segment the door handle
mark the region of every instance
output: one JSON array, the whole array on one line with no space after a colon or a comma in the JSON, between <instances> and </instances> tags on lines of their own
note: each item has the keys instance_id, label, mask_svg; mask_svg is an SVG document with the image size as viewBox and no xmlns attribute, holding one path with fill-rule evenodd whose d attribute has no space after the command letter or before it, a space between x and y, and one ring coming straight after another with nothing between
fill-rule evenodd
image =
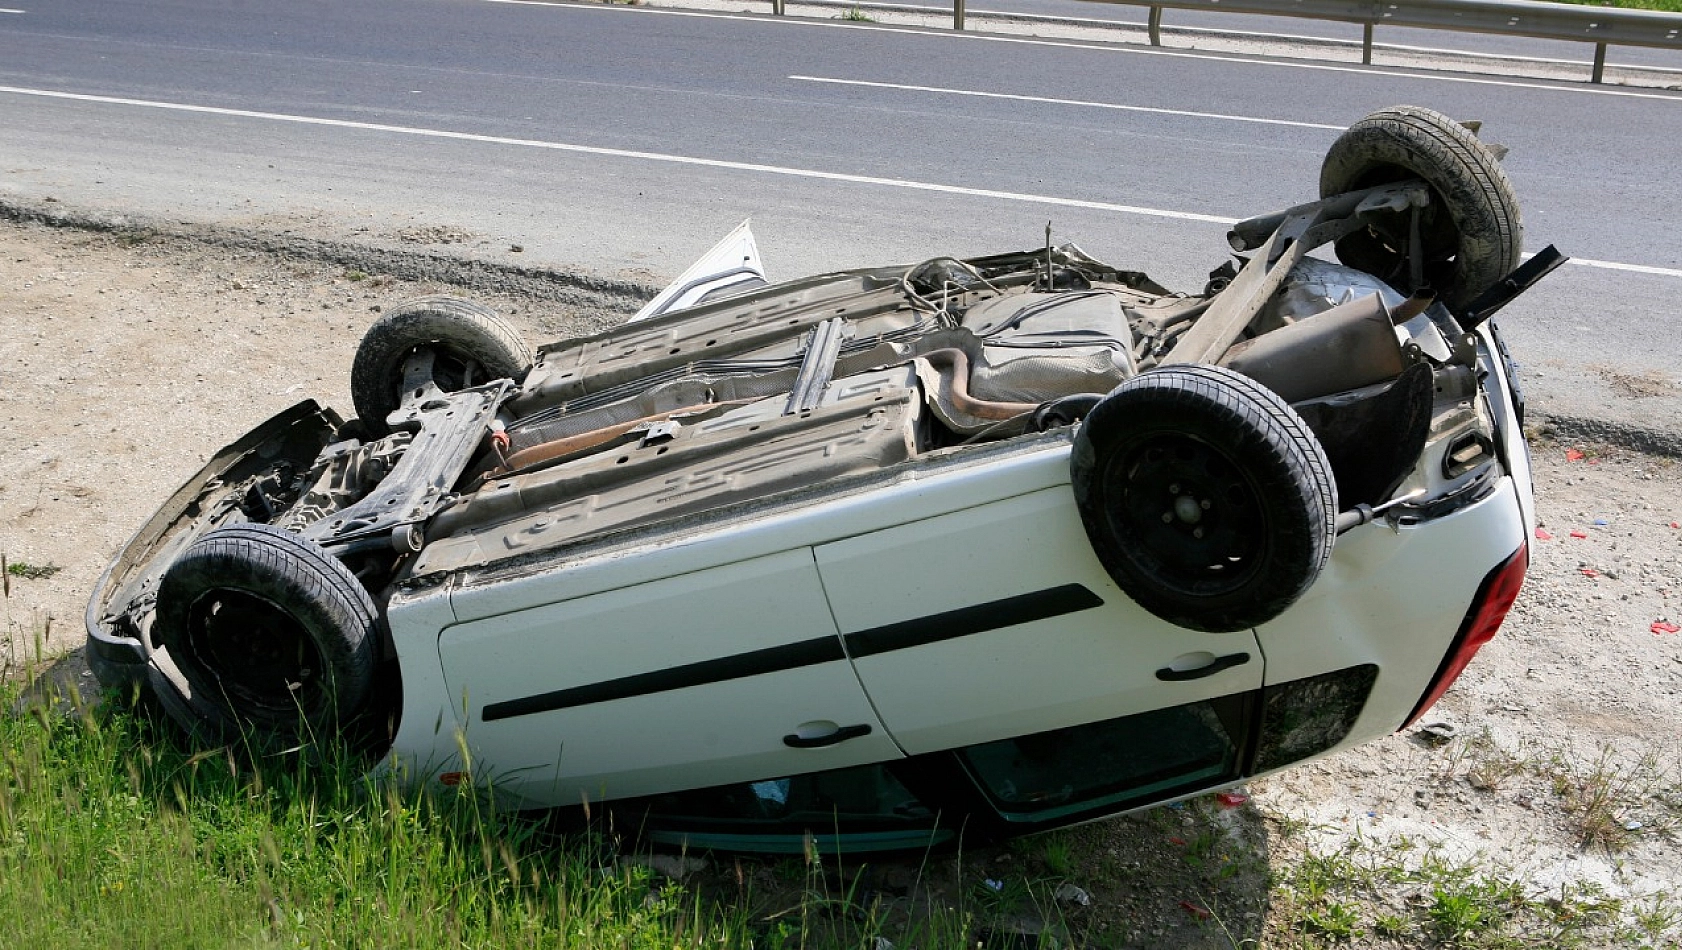
<instances>
[{"instance_id":1,"label":"door handle","mask_svg":"<svg viewBox=\"0 0 1682 950\"><path fill-rule=\"evenodd\" d=\"M797 734L790 734L783 737L783 741L786 746L799 749L819 748L838 744L845 741L870 734L873 730L870 724L857 724L848 726L843 726L821 735L808 737Z\"/></svg>"},{"instance_id":2,"label":"door handle","mask_svg":"<svg viewBox=\"0 0 1682 950\"><path fill-rule=\"evenodd\" d=\"M1210 662L1197 668L1182 670L1170 666L1158 669L1155 675L1160 680L1171 682L1187 681L1206 677L1246 663L1250 660L1250 653L1240 652L1212 658Z\"/></svg>"}]
</instances>

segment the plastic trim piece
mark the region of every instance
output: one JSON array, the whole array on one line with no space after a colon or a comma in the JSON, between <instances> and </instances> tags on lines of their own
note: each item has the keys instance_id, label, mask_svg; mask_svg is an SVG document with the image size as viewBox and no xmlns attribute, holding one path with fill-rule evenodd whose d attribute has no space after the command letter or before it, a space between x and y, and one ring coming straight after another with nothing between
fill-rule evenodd
<instances>
[{"instance_id":1,"label":"plastic trim piece","mask_svg":"<svg viewBox=\"0 0 1682 950\"><path fill-rule=\"evenodd\" d=\"M849 655L855 659L928 644L1064 615L1102 606L1104 602L1097 594L1080 584L1069 584L851 633L844 636Z\"/></svg>"},{"instance_id":2,"label":"plastic trim piece","mask_svg":"<svg viewBox=\"0 0 1682 950\"><path fill-rule=\"evenodd\" d=\"M680 666L486 705L481 718L487 722L760 675L847 659L838 640L831 636L814 639Z\"/></svg>"},{"instance_id":3,"label":"plastic trim piece","mask_svg":"<svg viewBox=\"0 0 1682 950\"><path fill-rule=\"evenodd\" d=\"M1036 621L1102 606L1104 600L1081 584L1070 584L848 634L844 652L841 639L825 637L489 704L482 711L482 720L488 722L749 677L898 650Z\"/></svg>"}]
</instances>

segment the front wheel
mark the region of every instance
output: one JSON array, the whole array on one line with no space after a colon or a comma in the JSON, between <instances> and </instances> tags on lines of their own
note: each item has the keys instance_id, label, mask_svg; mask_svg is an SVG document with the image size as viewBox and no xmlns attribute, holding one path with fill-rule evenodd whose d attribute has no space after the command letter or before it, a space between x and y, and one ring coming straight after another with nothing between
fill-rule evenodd
<instances>
[{"instance_id":1,"label":"front wheel","mask_svg":"<svg viewBox=\"0 0 1682 950\"><path fill-rule=\"evenodd\" d=\"M372 434L384 434L387 417L401 404L404 386L403 369L405 358L417 349L430 348L433 358L432 382L447 393L502 379L522 380L534 361L532 352L510 325L490 309L474 302L442 294L414 299L389 310L370 326L360 343L352 365L351 395L360 419Z\"/></svg>"},{"instance_id":2,"label":"front wheel","mask_svg":"<svg viewBox=\"0 0 1682 950\"><path fill-rule=\"evenodd\" d=\"M372 684L379 615L370 595L347 567L313 543L274 526L244 523L216 528L194 542L166 571L160 584L153 639L158 649L179 674L180 683L157 684L166 709L186 730L224 742L245 730L283 740L330 736L362 706Z\"/></svg>"},{"instance_id":3,"label":"front wheel","mask_svg":"<svg viewBox=\"0 0 1682 950\"><path fill-rule=\"evenodd\" d=\"M1146 372L1117 387L1092 410L1077 433L1071 456L1071 477L1076 503L1095 553L1117 585L1146 610L1176 625L1208 632L1235 632L1270 621L1297 600L1317 578L1329 555L1335 535L1336 489L1323 449L1301 418L1278 395L1239 373L1211 365L1176 365Z\"/></svg>"}]
</instances>

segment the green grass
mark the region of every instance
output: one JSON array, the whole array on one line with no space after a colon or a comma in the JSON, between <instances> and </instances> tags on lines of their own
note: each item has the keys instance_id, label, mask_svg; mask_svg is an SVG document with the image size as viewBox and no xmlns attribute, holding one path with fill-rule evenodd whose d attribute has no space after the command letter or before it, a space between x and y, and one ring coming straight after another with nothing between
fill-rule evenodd
<instances>
[{"instance_id":1,"label":"green grass","mask_svg":"<svg viewBox=\"0 0 1682 950\"><path fill-rule=\"evenodd\" d=\"M9 597L10 593L9 581L13 577L32 580L51 578L63 569L55 564L36 565L24 562L10 562L4 555L0 555L0 578L5 580L5 595Z\"/></svg>"},{"instance_id":2,"label":"green grass","mask_svg":"<svg viewBox=\"0 0 1682 950\"><path fill-rule=\"evenodd\" d=\"M1087 919L1148 882L1111 881L1087 850L1102 838L1075 829L1024 842L955 880L968 881L915 916L861 884L863 871L814 854L773 864L715 856L714 871L678 883L626 859L610 826L562 837L544 824L502 811L471 791L408 792L368 780L364 762L338 748L269 753L237 749L195 751L178 740L174 729L118 702L90 710L73 703L39 704L15 713L19 684L0 687L0 917L0 950L101 947L524 948L876 947L879 936L902 948L972 947L979 930L1021 915L1057 921L1055 889L1068 873L1106 893L1070 922L1095 945L1105 941ZM1667 897L1615 900L1583 886L1540 894L1414 843L1356 841L1335 852L1303 854L1272 869L1268 933L1283 946L1351 946L1376 938L1394 943L1458 948L1669 946L1682 934L1682 915ZM1170 857L1192 869L1171 898L1210 908L1207 928L1250 927L1217 891L1228 865L1225 838L1197 832L1198 809L1189 808L1131 822L1147 839L1183 834ZM933 865L964 863L961 855L927 858Z\"/></svg>"},{"instance_id":3,"label":"green grass","mask_svg":"<svg viewBox=\"0 0 1682 950\"><path fill-rule=\"evenodd\" d=\"M8 576L32 580L50 578L62 570L59 566L51 564L41 565L34 565L23 562L9 563L4 570Z\"/></svg>"},{"instance_id":4,"label":"green grass","mask_svg":"<svg viewBox=\"0 0 1682 950\"><path fill-rule=\"evenodd\" d=\"M745 922L664 900L646 870L603 863L598 841L553 848L535 825L496 811L468 793L437 799L373 785L346 754L331 752L312 764L297 754L264 757L258 765L231 751L191 753L128 712L65 714L43 711L0 721L0 909L8 923L0 944L35 947L221 947L239 944L332 947L592 946L667 947L712 943L744 930Z\"/></svg>"},{"instance_id":5,"label":"green grass","mask_svg":"<svg viewBox=\"0 0 1682 950\"><path fill-rule=\"evenodd\" d=\"M1439 939L1452 945L1476 945L1502 942L1491 939L1512 915L1527 904L1516 882L1497 879L1472 879L1466 876L1452 875L1432 886L1430 903L1427 913L1431 928Z\"/></svg>"},{"instance_id":6,"label":"green grass","mask_svg":"<svg viewBox=\"0 0 1682 950\"><path fill-rule=\"evenodd\" d=\"M1644 9L1674 12L1682 12L1682 0L1559 0L1559 2L1576 3L1580 5L1601 6L1630 9Z\"/></svg>"},{"instance_id":7,"label":"green grass","mask_svg":"<svg viewBox=\"0 0 1682 950\"><path fill-rule=\"evenodd\" d=\"M1271 896L1279 924L1303 938L1303 946L1326 947L1360 941L1367 932L1403 946L1430 946L1476 950L1518 950L1529 947L1576 948L1623 946L1634 948L1674 947L1682 937L1682 915L1665 893L1615 900L1591 883L1566 884L1546 892L1528 890L1522 882L1469 863L1445 859L1436 848L1404 840L1385 844L1357 839L1332 853L1307 852L1277 872Z\"/></svg>"},{"instance_id":8,"label":"green grass","mask_svg":"<svg viewBox=\"0 0 1682 950\"><path fill-rule=\"evenodd\" d=\"M1585 764L1560 753L1543 771L1552 781L1554 792L1565 804L1573 832L1583 847L1599 846L1608 851L1621 851L1640 836L1673 831L1678 824L1673 804L1667 797L1675 787L1675 767L1651 754L1632 761L1617 756L1611 746L1603 746L1594 762Z\"/></svg>"},{"instance_id":9,"label":"green grass","mask_svg":"<svg viewBox=\"0 0 1682 950\"><path fill-rule=\"evenodd\" d=\"M858 874L816 854L775 864L714 858L718 871L678 883L626 858L610 827L562 836L540 821L497 810L472 790L427 794L400 790L366 778L365 762L340 749L195 751L179 741L173 728L119 702L88 710L73 703L36 703L19 714L16 683L0 688L0 929L0 949L296 947L524 948L876 947L880 936L899 946L963 948L994 911L1050 907L1045 887L1011 887L912 915L858 889Z\"/></svg>"}]
</instances>

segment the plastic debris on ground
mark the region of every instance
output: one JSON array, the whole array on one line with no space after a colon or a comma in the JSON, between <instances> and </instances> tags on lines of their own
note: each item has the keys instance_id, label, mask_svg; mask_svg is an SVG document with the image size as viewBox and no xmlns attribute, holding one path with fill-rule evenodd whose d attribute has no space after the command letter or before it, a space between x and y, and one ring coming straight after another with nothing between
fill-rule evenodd
<instances>
[{"instance_id":1,"label":"plastic debris on ground","mask_svg":"<svg viewBox=\"0 0 1682 950\"><path fill-rule=\"evenodd\" d=\"M1578 539L1584 539L1588 538L1588 534L1586 532L1579 530L1574 530L1570 532L1570 537Z\"/></svg>"},{"instance_id":2,"label":"plastic debris on ground","mask_svg":"<svg viewBox=\"0 0 1682 950\"><path fill-rule=\"evenodd\" d=\"M1207 920L1212 916L1211 912L1189 901L1182 900L1178 904L1190 914L1199 920Z\"/></svg>"},{"instance_id":3,"label":"plastic debris on ground","mask_svg":"<svg viewBox=\"0 0 1682 950\"><path fill-rule=\"evenodd\" d=\"M1450 723L1441 721L1434 721L1420 726L1420 732L1430 739L1439 742L1445 742L1455 737L1458 732L1457 727Z\"/></svg>"},{"instance_id":4,"label":"plastic debris on ground","mask_svg":"<svg viewBox=\"0 0 1682 950\"><path fill-rule=\"evenodd\" d=\"M1682 630L1677 624L1666 621L1656 621L1649 626L1651 630L1655 635L1662 634L1672 634L1677 633Z\"/></svg>"},{"instance_id":5,"label":"plastic debris on ground","mask_svg":"<svg viewBox=\"0 0 1682 950\"><path fill-rule=\"evenodd\" d=\"M1229 808L1234 808L1242 805L1249 801L1249 795L1241 792L1234 791L1220 792L1215 796L1220 804L1224 807Z\"/></svg>"},{"instance_id":6,"label":"plastic debris on ground","mask_svg":"<svg viewBox=\"0 0 1682 950\"><path fill-rule=\"evenodd\" d=\"M1593 568L1579 568L1580 573L1589 578L1595 578L1599 576L1599 571Z\"/></svg>"},{"instance_id":7,"label":"plastic debris on ground","mask_svg":"<svg viewBox=\"0 0 1682 950\"><path fill-rule=\"evenodd\" d=\"M1585 457L1584 453L1576 449L1568 449L1566 452L1566 461L1579 461L1584 459Z\"/></svg>"},{"instance_id":8,"label":"plastic debris on ground","mask_svg":"<svg viewBox=\"0 0 1682 950\"><path fill-rule=\"evenodd\" d=\"M1081 906L1090 906L1092 902L1090 894L1082 888L1066 882L1058 886L1053 897L1060 902L1068 904L1072 903Z\"/></svg>"},{"instance_id":9,"label":"plastic debris on ground","mask_svg":"<svg viewBox=\"0 0 1682 950\"><path fill-rule=\"evenodd\" d=\"M1553 539L1553 536L1543 528L1539 527L1535 529L1535 536L1537 540L1547 541Z\"/></svg>"}]
</instances>

